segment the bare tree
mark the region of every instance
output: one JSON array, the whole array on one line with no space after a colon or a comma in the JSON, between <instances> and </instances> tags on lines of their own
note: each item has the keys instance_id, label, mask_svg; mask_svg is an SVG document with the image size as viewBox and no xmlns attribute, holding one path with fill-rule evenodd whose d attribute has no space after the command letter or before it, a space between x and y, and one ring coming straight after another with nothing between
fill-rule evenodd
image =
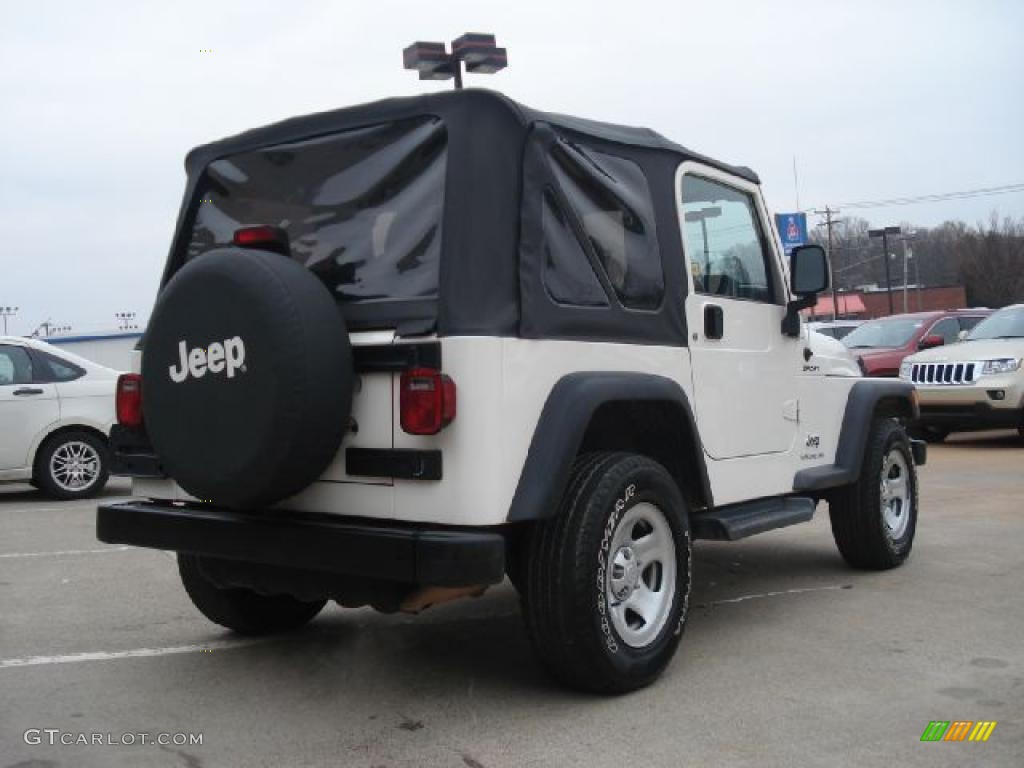
<instances>
[{"instance_id":1,"label":"bare tree","mask_svg":"<svg viewBox=\"0 0 1024 768\"><path fill-rule=\"evenodd\" d=\"M967 293L968 302L973 305L999 307L1018 302L1024 301L1024 218L1016 221L1010 218L999 219L993 212L987 226L979 224L977 230L967 230L958 243L958 250L960 274Z\"/></svg>"}]
</instances>

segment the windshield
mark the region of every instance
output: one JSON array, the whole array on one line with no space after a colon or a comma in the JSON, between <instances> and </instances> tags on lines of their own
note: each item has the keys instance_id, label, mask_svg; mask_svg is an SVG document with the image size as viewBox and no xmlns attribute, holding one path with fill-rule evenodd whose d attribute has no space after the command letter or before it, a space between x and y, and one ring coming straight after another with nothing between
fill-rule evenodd
<instances>
[{"instance_id":1,"label":"windshield","mask_svg":"<svg viewBox=\"0 0 1024 768\"><path fill-rule=\"evenodd\" d=\"M970 333L966 339L970 340L1005 338L1019 338L1024 337L1024 307L1012 307L998 311L979 323Z\"/></svg>"},{"instance_id":2,"label":"windshield","mask_svg":"<svg viewBox=\"0 0 1024 768\"><path fill-rule=\"evenodd\" d=\"M305 141L267 147L230 156L210 163L196 190L198 203L190 235L184 242L187 261L232 242L234 231L245 226L272 225L286 230L292 256L318 276L339 300L345 304L433 298L437 297L447 140L445 128L438 118L426 118L375 125Z\"/></svg>"},{"instance_id":3,"label":"windshield","mask_svg":"<svg viewBox=\"0 0 1024 768\"><path fill-rule=\"evenodd\" d=\"M895 348L905 346L925 321L921 319L899 318L886 318L865 323L846 335L842 340L847 347L852 349L861 348Z\"/></svg>"}]
</instances>

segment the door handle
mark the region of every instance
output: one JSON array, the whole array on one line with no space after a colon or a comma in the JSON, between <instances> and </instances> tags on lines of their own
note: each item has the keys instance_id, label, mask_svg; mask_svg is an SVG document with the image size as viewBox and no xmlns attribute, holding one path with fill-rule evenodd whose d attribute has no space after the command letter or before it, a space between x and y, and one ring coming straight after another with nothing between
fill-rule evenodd
<instances>
[{"instance_id":1,"label":"door handle","mask_svg":"<svg viewBox=\"0 0 1024 768\"><path fill-rule=\"evenodd\" d=\"M14 391L13 394L17 396L39 395L44 393L43 389L37 388L21 388Z\"/></svg>"},{"instance_id":2,"label":"door handle","mask_svg":"<svg viewBox=\"0 0 1024 768\"><path fill-rule=\"evenodd\" d=\"M714 340L719 340L723 338L724 334L724 315L721 307L717 305L709 304L704 306L704 334L707 339Z\"/></svg>"}]
</instances>

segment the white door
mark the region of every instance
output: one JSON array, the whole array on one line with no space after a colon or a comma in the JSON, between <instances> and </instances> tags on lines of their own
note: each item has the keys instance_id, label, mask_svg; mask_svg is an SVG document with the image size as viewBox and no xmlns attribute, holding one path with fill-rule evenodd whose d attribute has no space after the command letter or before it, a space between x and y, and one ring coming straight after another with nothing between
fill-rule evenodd
<instances>
[{"instance_id":1,"label":"white door","mask_svg":"<svg viewBox=\"0 0 1024 768\"><path fill-rule=\"evenodd\" d=\"M799 406L794 383L802 365L803 340L783 335L781 328L788 296L782 264L758 187L697 163L687 162L678 169L676 190L691 288L685 300L697 421L706 453L715 460L788 451L795 439Z\"/></svg>"},{"instance_id":2,"label":"white door","mask_svg":"<svg viewBox=\"0 0 1024 768\"><path fill-rule=\"evenodd\" d=\"M54 383L34 383L32 360L25 348L13 345L0 345L0 470L22 469L30 465L32 458L29 453L34 440L47 426L59 418L59 402Z\"/></svg>"}]
</instances>

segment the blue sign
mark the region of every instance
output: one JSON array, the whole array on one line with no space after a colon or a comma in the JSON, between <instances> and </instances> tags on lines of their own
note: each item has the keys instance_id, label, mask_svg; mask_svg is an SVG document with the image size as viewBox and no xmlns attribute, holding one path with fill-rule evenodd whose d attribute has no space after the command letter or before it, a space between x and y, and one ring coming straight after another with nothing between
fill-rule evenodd
<instances>
[{"instance_id":1,"label":"blue sign","mask_svg":"<svg viewBox=\"0 0 1024 768\"><path fill-rule=\"evenodd\" d=\"M805 244L808 239L807 221L805 213L784 213L775 215L777 227L785 251L788 256L794 247Z\"/></svg>"}]
</instances>

